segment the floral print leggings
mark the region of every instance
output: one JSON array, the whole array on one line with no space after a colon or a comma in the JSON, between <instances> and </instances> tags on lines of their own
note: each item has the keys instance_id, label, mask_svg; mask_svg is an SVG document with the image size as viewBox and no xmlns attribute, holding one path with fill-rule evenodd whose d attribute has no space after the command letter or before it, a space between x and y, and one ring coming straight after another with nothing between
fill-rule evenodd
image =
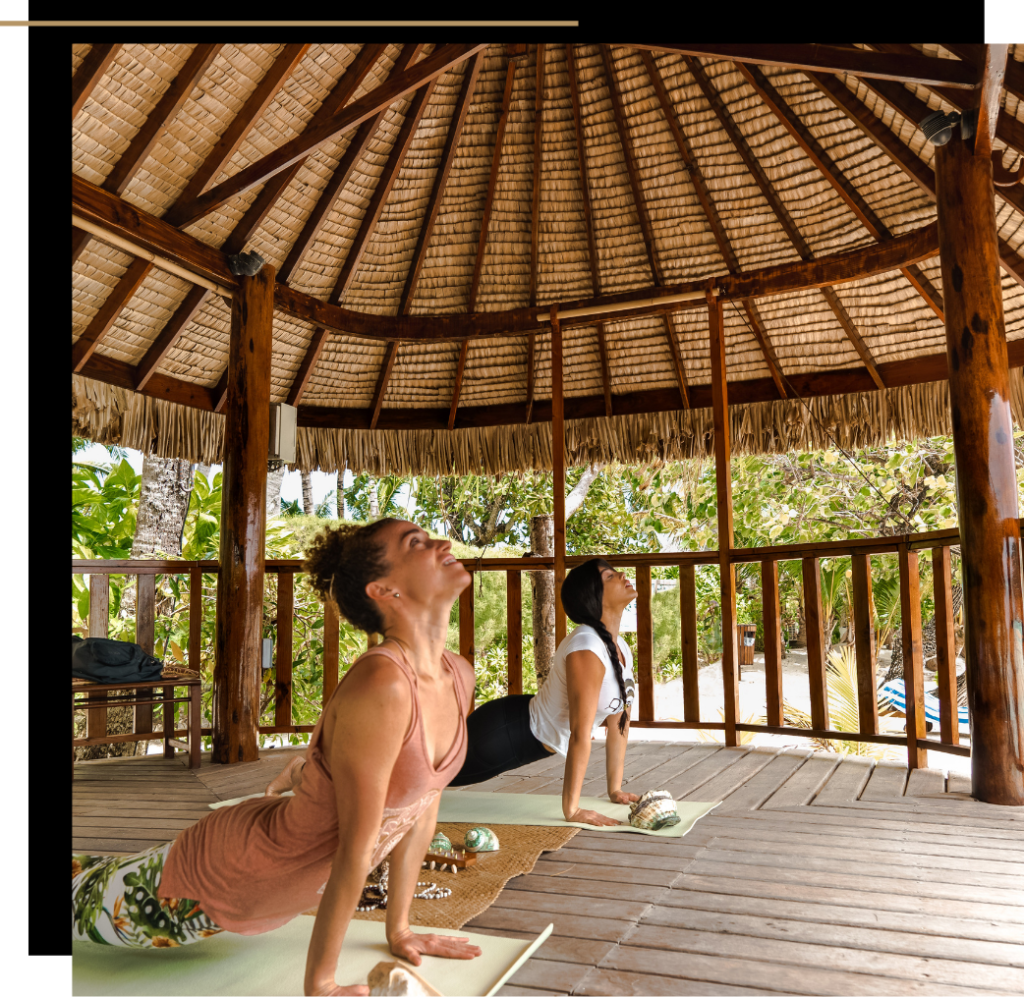
<instances>
[{"instance_id":1,"label":"floral print leggings","mask_svg":"<svg viewBox=\"0 0 1024 997\"><path fill-rule=\"evenodd\" d=\"M72 888L73 940L141 948L179 947L216 934L223 930L212 921L196 900L159 898L157 894L165 859L170 847L167 843L130 856L100 856L73 853L73 883Z\"/></svg>"}]
</instances>

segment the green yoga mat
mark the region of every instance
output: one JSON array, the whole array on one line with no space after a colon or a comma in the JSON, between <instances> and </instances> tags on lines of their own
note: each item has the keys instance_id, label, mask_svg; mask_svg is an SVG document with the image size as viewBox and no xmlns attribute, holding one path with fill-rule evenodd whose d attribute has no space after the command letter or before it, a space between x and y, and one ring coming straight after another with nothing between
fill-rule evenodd
<instances>
[{"instance_id":1,"label":"green yoga mat","mask_svg":"<svg viewBox=\"0 0 1024 997\"><path fill-rule=\"evenodd\" d=\"M582 797L579 804L582 809L589 809L624 822L617 825L599 827L589 824L563 820L560 795L550 795L458 791L443 791L438 816L438 821L481 824L499 824L553 826L571 826L602 831L639 833L668 838L679 838L686 834L698 819L718 806L718 802L677 802L677 810L682 822L673 826L654 831L635 828L628 823L629 805L615 804L606 799Z\"/></svg>"},{"instance_id":2,"label":"green yoga mat","mask_svg":"<svg viewBox=\"0 0 1024 997\"><path fill-rule=\"evenodd\" d=\"M142 950L74 941L72 955L73 995L162 995L289 995L302 995L306 954L315 918L300 916L275 931L251 937L226 932L177 949ZM426 956L416 971L445 995L493 995L553 931L551 924L533 941L436 928L419 931L467 937L484 951L480 957L470 960L455 960ZM342 985L365 984L368 972L379 962L393 960L385 940L383 922L353 920L346 934L335 980Z\"/></svg>"}]
</instances>

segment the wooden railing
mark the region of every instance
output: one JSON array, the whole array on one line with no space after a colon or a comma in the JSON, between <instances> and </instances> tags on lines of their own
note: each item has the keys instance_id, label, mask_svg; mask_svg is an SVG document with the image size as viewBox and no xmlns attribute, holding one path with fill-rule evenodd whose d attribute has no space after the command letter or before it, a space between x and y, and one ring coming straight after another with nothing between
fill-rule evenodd
<instances>
[{"instance_id":1,"label":"wooden railing","mask_svg":"<svg viewBox=\"0 0 1024 997\"><path fill-rule=\"evenodd\" d=\"M957 529L934 532L844 541L733 549L730 554L732 564L759 562L761 570L766 696L764 725L701 720L698 681L696 570L702 565L719 565L718 551L603 556L615 568L635 568L637 596L637 727L719 730L790 735L907 746L911 766L925 765L925 749L969 756L969 747L959 745L950 549L961 541ZM200 671L202 600L191 595L201 593L203 575L219 573L217 561L143 560L73 560L72 574L90 575L89 636L107 636L109 575L137 575L137 642L151 652L154 638L154 584L157 573L189 577L189 667ZM820 579L820 559L850 556L852 575L852 612L857 666L859 731L836 731L829 726L825 638ZM898 556L907 714L906 735L879 734L871 604L871 555L892 554ZM678 565L681 620L681 643L684 720L658 720L655 715L651 568ZM782 692L782 643L778 575L779 561L801 560L811 722L811 729L784 725ZM274 724L258 727L261 735L312 732L313 726L292 723L292 684L294 575L303 571L300 560L268 560L265 572L278 575ZM507 586L507 686L509 694L522 693L522 572L554 569L554 557L463 559L469 573L505 571ZM933 566L940 731L938 739L925 737L919 554L930 549ZM339 617L330 605L324 611L322 704L327 702L339 681ZM459 651L474 662L474 585L469 585L460 596ZM567 569L584 562L593 555L566 557ZM151 716L136 716L136 724L151 724Z\"/></svg>"}]
</instances>

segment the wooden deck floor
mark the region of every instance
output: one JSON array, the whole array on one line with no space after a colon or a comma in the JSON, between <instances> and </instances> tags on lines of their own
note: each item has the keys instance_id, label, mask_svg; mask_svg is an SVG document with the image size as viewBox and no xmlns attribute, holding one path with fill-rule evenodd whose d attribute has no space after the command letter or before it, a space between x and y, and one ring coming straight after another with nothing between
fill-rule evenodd
<instances>
[{"instance_id":1,"label":"wooden deck floor","mask_svg":"<svg viewBox=\"0 0 1024 997\"><path fill-rule=\"evenodd\" d=\"M501 994L923 994L1024 993L1024 812L971 801L965 779L930 769L907 774L906 768L796 749L770 750L635 742L627 755L626 778L637 791L664 787L678 799L725 801L680 841L583 830L561 850L543 855L532 873L512 880L492 907L465 926L470 931L527 937L553 921L554 934L503 990ZM206 764L194 773L178 761L152 757L79 763L75 771L73 847L81 851L134 851L167 840L209 812L207 803L262 790L290 756L289 749L272 749L257 762L225 768ZM559 760L546 759L471 789L501 792L560 792ZM584 793L603 793L603 752L595 750Z\"/></svg>"}]
</instances>

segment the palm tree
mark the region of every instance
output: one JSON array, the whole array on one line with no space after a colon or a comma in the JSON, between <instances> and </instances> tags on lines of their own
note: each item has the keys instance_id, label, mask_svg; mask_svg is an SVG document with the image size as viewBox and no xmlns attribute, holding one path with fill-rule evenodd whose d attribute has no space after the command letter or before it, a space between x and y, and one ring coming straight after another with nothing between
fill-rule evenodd
<instances>
[{"instance_id":1,"label":"palm tree","mask_svg":"<svg viewBox=\"0 0 1024 997\"><path fill-rule=\"evenodd\" d=\"M315 511L311 478L311 472L301 471L302 495L302 502L303 512L307 515L313 515Z\"/></svg>"}]
</instances>

